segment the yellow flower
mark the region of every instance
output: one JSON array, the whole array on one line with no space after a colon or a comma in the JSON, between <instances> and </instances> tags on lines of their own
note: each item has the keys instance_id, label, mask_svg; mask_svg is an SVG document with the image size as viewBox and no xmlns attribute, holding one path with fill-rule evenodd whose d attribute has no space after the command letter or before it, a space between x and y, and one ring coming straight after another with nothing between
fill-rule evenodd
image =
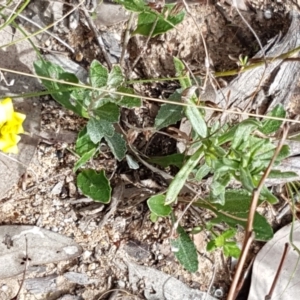
<instances>
[{"instance_id":1,"label":"yellow flower","mask_svg":"<svg viewBox=\"0 0 300 300\"><path fill-rule=\"evenodd\" d=\"M21 137L15 134L8 134L4 136L1 135L0 138L0 150L6 153L10 153L17 154L18 152L17 142L18 143L20 141Z\"/></svg>"},{"instance_id":2,"label":"yellow flower","mask_svg":"<svg viewBox=\"0 0 300 300\"><path fill-rule=\"evenodd\" d=\"M17 135L24 132L22 124L26 117L25 115L20 113L14 112L12 101L10 98L4 98L0 103L0 150L7 153L14 153L14 154L18 153L17 143L22 139Z\"/></svg>"}]
</instances>

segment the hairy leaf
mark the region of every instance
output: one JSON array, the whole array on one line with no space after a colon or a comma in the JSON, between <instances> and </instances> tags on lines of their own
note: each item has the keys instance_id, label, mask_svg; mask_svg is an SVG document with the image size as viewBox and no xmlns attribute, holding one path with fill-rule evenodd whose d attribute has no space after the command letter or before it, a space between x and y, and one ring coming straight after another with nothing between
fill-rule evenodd
<instances>
[{"instance_id":1,"label":"hairy leaf","mask_svg":"<svg viewBox=\"0 0 300 300\"><path fill-rule=\"evenodd\" d=\"M87 133L87 129L85 126L84 129L79 132L76 142L75 150L77 154L81 156L93 149L96 149L97 145L91 141L89 134Z\"/></svg>"},{"instance_id":2,"label":"hairy leaf","mask_svg":"<svg viewBox=\"0 0 300 300\"><path fill-rule=\"evenodd\" d=\"M276 132L280 127L282 123L282 121L276 120L268 119L264 121L263 121L261 126L260 131L265 134L270 134ZM285 118L286 114L286 113L282 104L279 104L267 115L280 118Z\"/></svg>"},{"instance_id":3,"label":"hairy leaf","mask_svg":"<svg viewBox=\"0 0 300 300\"><path fill-rule=\"evenodd\" d=\"M166 156L154 157L149 158L148 161L152 163L157 164L165 168L171 165L178 166L176 167L181 168L184 162L185 156L184 154L176 153L175 154L167 155Z\"/></svg>"},{"instance_id":4,"label":"hairy leaf","mask_svg":"<svg viewBox=\"0 0 300 300\"><path fill-rule=\"evenodd\" d=\"M167 191L166 196L166 204L170 204L176 201L177 197L185 183L188 178L189 175L199 162L200 160L203 156L203 150L201 146L190 158L189 158L176 175L172 181Z\"/></svg>"},{"instance_id":5,"label":"hairy leaf","mask_svg":"<svg viewBox=\"0 0 300 300\"><path fill-rule=\"evenodd\" d=\"M150 211L158 216L162 216L163 217L167 216L171 213L172 209L170 205L165 205L165 195L158 194L160 195L151 196L147 201L148 206L150 210Z\"/></svg>"},{"instance_id":6,"label":"hairy leaf","mask_svg":"<svg viewBox=\"0 0 300 300\"><path fill-rule=\"evenodd\" d=\"M95 148L94 148L90 150L85 152L81 157L75 164L73 170L73 172L75 172L86 163L95 155L97 149Z\"/></svg>"},{"instance_id":7,"label":"hairy leaf","mask_svg":"<svg viewBox=\"0 0 300 300\"><path fill-rule=\"evenodd\" d=\"M230 226L234 228L238 224L244 227L246 226L247 219L252 196L248 191L242 190L226 190L225 195L225 203L223 206L219 204L214 204L208 205L201 201L194 202L193 205L206 208L213 211L217 217L210 221L214 224L218 224L221 222L225 222ZM273 232L272 228L264 217L257 213L255 213L254 224L255 240L267 241L273 237Z\"/></svg>"},{"instance_id":8,"label":"hairy leaf","mask_svg":"<svg viewBox=\"0 0 300 300\"><path fill-rule=\"evenodd\" d=\"M103 137L112 137L114 134L115 130L113 124L104 120L100 119L100 120L93 118L92 118L88 121L87 126L87 133L89 136L92 142L96 144L100 142Z\"/></svg>"},{"instance_id":9,"label":"hairy leaf","mask_svg":"<svg viewBox=\"0 0 300 300\"><path fill-rule=\"evenodd\" d=\"M93 60L90 66L89 77L90 77L90 81L92 86L98 88L104 87L107 85L108 77L108 72L107 68L102 65L99 61L95 60Z\"/></svg>"},{"instance_id":10,"label":"hairy leaf","mask_svg":"<svg viewBox=\"0 0 300 300\"><path fill-rule=\"evenodd\" d=\"M197 271L198 269L198 262L197 251L195 246L193 242L188 235L181 226L178 226L177 231L178 235L179 235L177 239L171 241L172 248L176 248L177 252L174 252L174 254L180 263L184 266L186 270L193 273Z\"/></svg>"},{"instance_id":11,"label":"hairy leaf","mask_svg":"<svg viewBox=\"0 0 300 300\"><path fill-rule=\"evenodd\" d=\"M116 0L114 1L124 6L126 9L131 11L140 13L144 11L145 10L149 9L150 11L150 8L146 6L146 4L144 0Z\"/></svg>"},{"instance_id":12,"label":"hairy leaf","mask_svg":"<svg viewBox=\"0 0 300 300\"><path fill-rule=\"evenodd\" d=\"M167 17L165 18L163 14L159 14L151 10L142 12L138 16L138 22L137 27L133 34L140 34L145 36L149 36L152 32L151 37L155 37L155 36L166 32L174 28L178 24L183 21L185 14L183 10L177 14L173 15L169 13L166 13ZM165 5L164 9L170 12L174 5ZM152 33L153 25L156 21L155 27Z\"/></svg>"},{"instance_id":13,"label":"hairy leaf","mask_svg":"<svg viewBox=\"0 0 300 300\"><path fill-rule=\"evenodd\" d=\"M183 115L183 107L179 105L177 105L166 103L167 104L162 104L158 113L155 120L155 124L154 125L157 130L159 130L170 125L175 124L182 119ZM177 91L171 95L167 100L179 102L181 100L181 96L179 92Z\"/></svg>"},{"instance_id":14,"label":"hairy leaf","mask_svg":"<svg viewBox=\"0 0 300 300\"><path fill-rule=\"evenodd\" d=\"M113 132L115 133L111 136L105 136L105 139L113 154L116 159L120 161L124 158L127 150L126 143L123 137L120 133L116 132Z\"/></svg>"},{"instance_id":15,"label":"hairy leaf","mask_svg":"<svg viewBox=\"0 0 300 300\"><path fill-rule=\"evenodd\" d=\"M111 188L108 180L106 176L105 177L105 173L102 169L99 173L91 169L88 169L83 171L77 176L77 184L79 188L85 196L87 196L91 198L95 201L105 203L109 203L111 198Z\"/></svg>"},{"instance_id":16,"label":"hairy leaf","mask_svg":"<svg viewBox=\"0 0 300 300\"><path fill-rule=\"evenodd\" d=\"M118 100L117 104L120 106L130 108L136 107L140 107L142 103L141 99L137 97L133 97L126 95L122 96L121 96L120 100ZM117 90L119 92L135 95L134 91L132 88L120 86Z\"/></svg>"},{"instance_id":17,"label":"hairy leaf","mask_svg":"<svg viewBox=\"0 0 300 300\"><path fill-rule=\"evenodd\" d=\"M116 104L112 103L108 103L98 108L93 111L94 115L98 117L100 120L104 120L111 123L116 123L119 121L120 111L119 113L119 108Z\"/></svg>"},{"instance_id":18,"label":"hairy leaf","mask_svg":"<svg viewBox=\"0 0 300 300\"><path fill-rule=\"evenodd\" d=\"M247 119L243 121L237 126L237 130L235 132L234 138L232 142L232 148L236 149L240 146L242 142L244 142L248 141L250 135L255 129L259 127L260 123L256 120L252 119Z\"/></svg>"},{"instance_id":19,"label":"hairy leaf","mask_svg":"<svg viewBox=\"0 0 300 300\"><path fill-rule=\"evenodd\" d=\"M74 89L71 85L52 81L51 79L61 80L72 83L78 83L79 81L75 75L64 71L60 66L44 60L39 60L34 63L35 71L37 75L49 78L50 80L41 79L43 84L51 94L51 95L55 100L66 108L85 118L88 117L88 114L83 102L84 101L72 101L71 95Z\"/></svg>"},{"instance_id":20,"label":"hairy leaf","mask_svg":"<svg viewBox=\"0 0 300 300\"><path fill-rule=\"evenodd\" d=\"M125 79L123 74L122 71L121 67L118 65L114 65L108 76L107 85L108 87L112 87L117 88L123 83L124 79Z\"/></svg>"}]
</instances>

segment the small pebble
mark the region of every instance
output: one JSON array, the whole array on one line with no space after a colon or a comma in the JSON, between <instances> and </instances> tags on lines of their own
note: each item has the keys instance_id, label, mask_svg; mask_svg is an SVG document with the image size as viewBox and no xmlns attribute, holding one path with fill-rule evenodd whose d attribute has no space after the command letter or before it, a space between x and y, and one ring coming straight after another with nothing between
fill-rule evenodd
<instances>
[{"instance_id":1,"label":"small pebble","mask_svg":"<svg viewBox=\"0 0 300 300\"><path fill-rule=\"evenodd\" d=\"M119 280L117 283L119 288L124 289L126 285L126 284L123 280Z\"/></svg>"},{"instance_id":2,"label":"small pebble","mask_svg":"<svg viewBox=\"0 0 300 300\"><path fill-rule=\"evenodd\" d=\"M265 19L271 19L273 15L272 10L271 9L267 9L264 11L264 15Z\"/></svg>"},{"instance_id":3,"label":"small pebble","mask_svg":"<svg viewBox=\"0 0 300 300\"><path fill-rule=\"evenodd\" d=\"M1 286L1 290L4 292L7 292L8 290L8 286L4 284Z\"/></svg>"},{"instance_id":4,"label":"small pebble","mask_svg":"<svg viewBox=\"0 0 300 300\"><path fill-rule=\"evenodd\" d=\"M88 259L92 254L92 252L87 250L83 252L82 257L84 260Z\"/></svg>"}]
</instances>

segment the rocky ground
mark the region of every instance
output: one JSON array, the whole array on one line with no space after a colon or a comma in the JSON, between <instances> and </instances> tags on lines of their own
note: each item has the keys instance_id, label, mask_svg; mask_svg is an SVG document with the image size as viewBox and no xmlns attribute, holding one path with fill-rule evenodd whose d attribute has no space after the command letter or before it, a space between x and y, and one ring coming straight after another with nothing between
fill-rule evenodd
<instances>
[{"instance_id":1,"label":"rocky ground","mask_svg":"<svg viewBox=\"0 0 300 300\"><path fill-rule=\"evenodd\" d=\"M0 299L14 299L21 284L22 288L18 299L169 299L212 299L206 293L217 299L225 299L231 281L231 262L219 251L206 253L206 235L202 233L193 236L199 253L199 270L193 274L186 272L175 259L168 242L172 225L167 219L160 219L154 224L149 219L149 212L145 202L149 196L163 189L167 183L145 167L131 171L125 163L117 163L108 149L104 144L101 154L91 164L96 170L105 169L107 176L112 179L114 197L118 199L116 207L96 203L82 195L76 185L76 175L72 170L77 158L73 152L76 135L86 122L64 108L48 96L35 97L35 106L25 107L20 104L21 109L36 116L35 136L31 135L29 154L13 167L13 157L2 156L0 215L0 225L33 225L69 237L81 247L81 254L75 258L36 266L29 263L26 272L9 278L0 278ZM252 56L258 51L257 41L237 12L226 2L194 1L188 2L191 12L176 29L150 40L147 45L145 37L135 36L130 40L127 49L125 73L145 44L145 52L133 70L132 77L145 79L174 76L172 56L176 56L185 61L193 72L203 72L205 54L200 34L200 29L207 44L212 67L218 71L234 68L237 63L228 56L237 58L240 54ZM70 65L69 58L78 64L73 68L81 68L82 77L93 59L105 61L82 11L78 10L72 19L68 18L56 25L50 32L61 40L44 33L34 41L44 55L51 55L61 60L63 65ZM281 3L272 0L267 7L258 2L252 3L252 8L241 12L254 29L262 44L280 32L285 33L289 24L288 12L293 5L288 1ZM111 62L116 64L119 58L111 49L119 52L123 44L122 40L126 26L126 14L117 22L109 23L113 18L104 18L102 10L98 8L95 23L100 33L113 43L107 49ZM32 1L23 14L44 27L67 13L72 6L60 4L50 9L47 1ZM157 134L149 137L146 132L138 131L136 144L139 150L158 155L174 153L177 144L172 140ZM32 72L32 63L36 55L28 62L23 59L29 56L28 47L24 53L15 45L1 49L0 67L26 72ZM145 100L141 108L124 112L124 117L134 129L152 127L159 105ZM177 83L153 83L144 85L136 84L135 89L145 96L164 97L176 89ZM18 76L13 87L8 87L2 80L0 87L1 96L42 90L38 81L23 82ZM189 229L201 219L207 220L211 217L206 211L191 211L182 220ZM35 31L35 26L19 16L19 22L29 31ZM179 286L185 295L195 295L190 298L176 298L180 292L175 290ZM0 33L0 45L6 45L10 40L5 40ZM3 72L4 78L9 82L13 75ZM173 283L169 286L158 285L169 280ZM32 123L27 122L27 131L32 130ZM29 245L30 252L37 250ZM179 206L176 210L180 212L184 209ZM195 290L204 292L196 295ZM64 41L69 47L62 44L60 40ZM131 129L124 125L125 130Z\"/></svg>"}]
</instances>

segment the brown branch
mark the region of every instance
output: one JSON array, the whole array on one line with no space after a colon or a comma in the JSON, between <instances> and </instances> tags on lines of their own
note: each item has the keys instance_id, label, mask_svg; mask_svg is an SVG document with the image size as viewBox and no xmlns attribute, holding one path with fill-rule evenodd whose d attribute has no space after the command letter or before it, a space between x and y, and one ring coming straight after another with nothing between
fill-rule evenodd
<instances>
[{"instance_id":1,"label":"brown branch","mask_svg":"<svg viewBox=\"0 0 300 300\"><path fill-rule=\"evenodd\" d=\"M274 290L280 274L282 269L282 267L286 258L288 249L289 248L289 244L287 243L285 243L284 251L279 265L275 276L271 287L269 292L268 295L265 296L265 300L271 300L272 296Z\"/></svg>"}]
</instances>

